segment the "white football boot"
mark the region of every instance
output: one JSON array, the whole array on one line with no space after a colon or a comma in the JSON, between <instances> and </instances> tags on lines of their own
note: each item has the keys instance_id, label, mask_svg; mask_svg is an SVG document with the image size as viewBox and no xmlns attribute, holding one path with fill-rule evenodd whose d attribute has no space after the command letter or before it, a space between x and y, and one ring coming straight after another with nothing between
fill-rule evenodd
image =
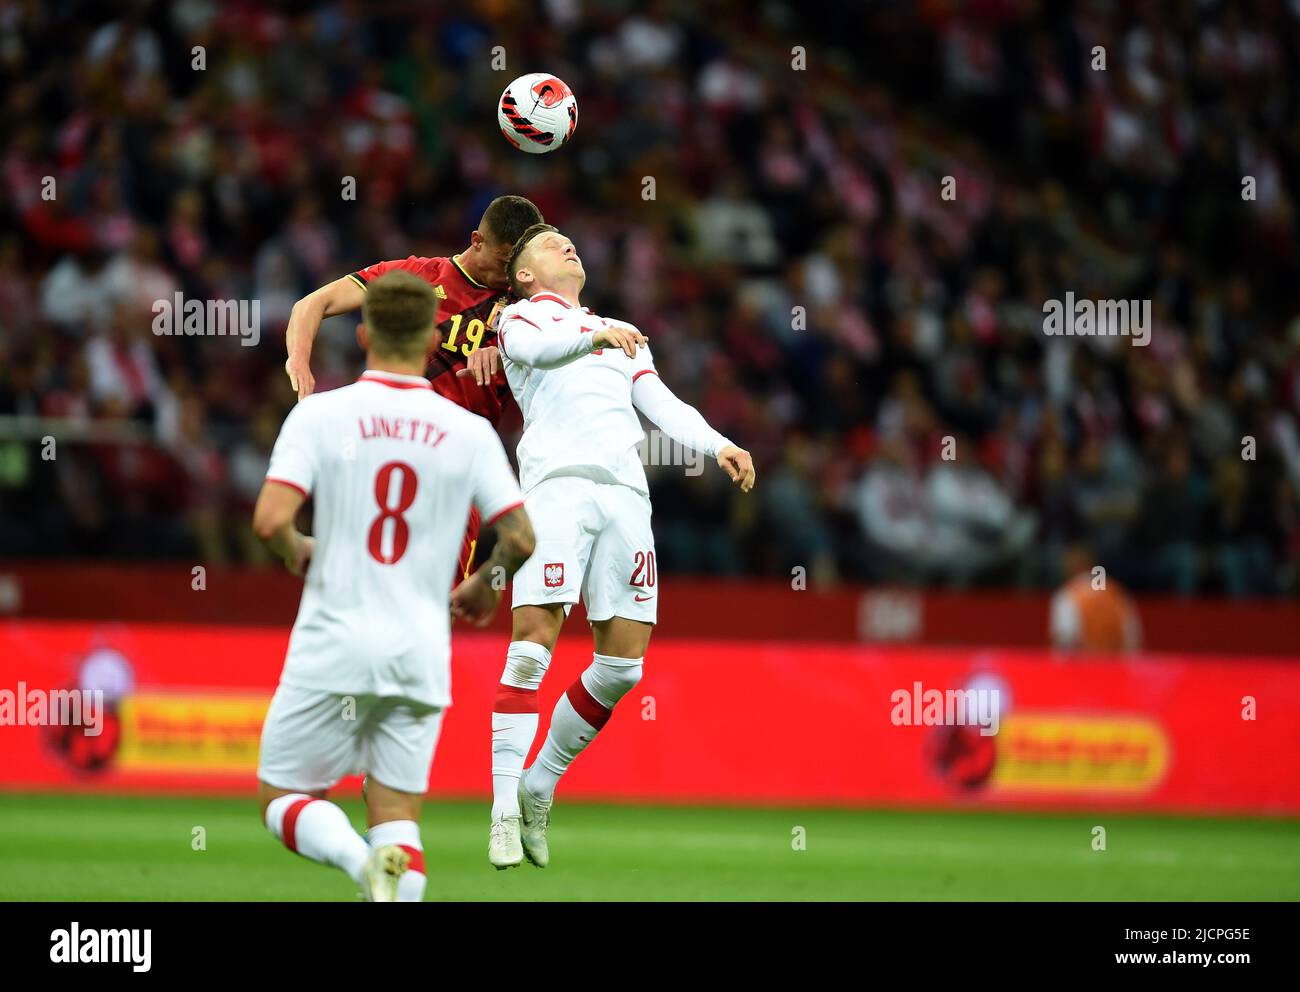
<instances>
[{"instance_id":1,"label":"white football boot","mask_svg":"<svg viewBox=\"0 0 1300 992\"><path fill-rule=\"evenodd\" d=\"M519 866L523 859L524 853L521 844L520 816L516 814L502 814L493 819L490 830L488 855L490 862L498 871Z\"/></svg>"},{"instance_id":2,"label":"white football boot","mask_svg":"<svg viewBox=\"0 0 1300 992\"><path fill-rule=\"evenodd\" d=\"M525 788L526 773L520 779L518 795L522 818L521 838L523 850L529 861L539 868L546 868L549 862L547 835L551 802L541 800Z\"/></svg>"},{"instance_id":3,"label":"white football boot","mask_svg":"<svg viewBox=\"0 0 1300 992\"><path fill-rule=\"evenodd\" d=\"M372 850L363 870L362 883L363 898L370 902L396 902L399 880L409 867L411 859L410 854L397 845L385 845Z\"/></svg>"}]
</instances>

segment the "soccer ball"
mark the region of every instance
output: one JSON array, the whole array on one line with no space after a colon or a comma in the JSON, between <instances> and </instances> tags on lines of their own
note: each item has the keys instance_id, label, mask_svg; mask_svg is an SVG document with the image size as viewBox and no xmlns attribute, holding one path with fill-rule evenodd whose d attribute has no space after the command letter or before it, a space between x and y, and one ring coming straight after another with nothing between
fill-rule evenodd
<instances>
[{"instance_id":1,"label":"soccer ball","mask_svg":"<svg viewBox=\"0 0 1300 992\"><path fill-rule=\"evenodd\" d=\"M576 100L567 84L555 76L545 73L532 73L516 78L505 88L498 105L498 120L503 136L516 148L533 155L557 150L567 142L576 128L577 118Z\"/></svg>"}]
</instances>

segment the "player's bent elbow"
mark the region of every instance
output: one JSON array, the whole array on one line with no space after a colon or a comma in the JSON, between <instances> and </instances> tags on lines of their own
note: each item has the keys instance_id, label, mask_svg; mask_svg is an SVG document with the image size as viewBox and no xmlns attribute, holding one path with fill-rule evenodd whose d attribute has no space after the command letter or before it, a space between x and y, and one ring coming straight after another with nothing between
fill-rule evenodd
<instances>
[{"instance_id":1,"label":"player's bent elbow","mask_svg":"<svg viewBox=\"0 0 1300 992\"><path fill-rule=\"evenodd\" d=\"M513 557L522 562L531 557L535 550L536 542L530 527L527 533L515 535L509 540L509 547Z\"/></svg>"},{"instance_id":2,"label":"player's bent elbow","mask_svg":"<svg viewBox=\"0 0 1300 992\"><path fill-rule=\"evenodd\" d=\"M283 527L286 521L279 519L279 515L259 506L254 514L253 525L253 532L258 539L264 542L268 542L272 540L277 532Z\"/></svg>"},{"instance_id":3,"label":"player's bent elbow","mask_svg":"<svg viewBox=\"0 0 1300 992\"><path fill-rule=\"evenodd\" d=\"M333 312L340 312L338 295L336 284L332 283L318 288L297 300L291 308L290 317L291 321L295 318L302 319L313 315L321 318Z\"/></svg>"},{"instance_id":4,"label":"player's bent elbow","mask_svg":"<svg viewBox=\"0 0 1300 992\"><path fill-rule=\"evenodd\" d=\"M506 550L511 558L520 563L526 561L533 555L536 545L535 533L528 518L519 510L521 518L516 526L501 535L501 539L506 546Z\"/></svg>"},{"instance_id":5,"label":"player's bent elbow","mask_svg":"<svg viewBox=\"0 0 1300 992\"><path fill-rule=\"evenodd\" d=\"M292 306L290 312L290 321L297 319L302 319L317 300L320 290L316 290L298 299Z\"/></svg>"}]
</instances>

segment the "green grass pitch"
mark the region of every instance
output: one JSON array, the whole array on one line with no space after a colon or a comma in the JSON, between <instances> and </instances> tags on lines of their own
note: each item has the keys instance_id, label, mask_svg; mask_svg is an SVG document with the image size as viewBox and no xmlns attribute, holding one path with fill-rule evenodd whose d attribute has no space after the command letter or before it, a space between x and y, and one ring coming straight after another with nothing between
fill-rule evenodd
<instances>
[{"instance_id":1,"label":"green grass pitch","mask_svg":"<svg viewBox=\"0 0 1300 992\"><path fill-rule=\"evenodd\" d=\"M486 862L488 806L477 802L429 802L421 821L433 900L1300 900L1300 822L1292 820L1175 818L1134 815L696 808L566 804L560 799L553 815L551 868L495 871ZM254 802L240 799L0 794L0 901L191 900L353 900L353 886L340 872L307 862L281 848L259 823ZM1106 827L1106 851L1091 849L1095 825ZM342 802L356 826L363 824L360 802ZM194 827L202 827L207 850L193 849ZM796 850L797 828L803 828L804 850Z\"/></svg>"}]
</instances>

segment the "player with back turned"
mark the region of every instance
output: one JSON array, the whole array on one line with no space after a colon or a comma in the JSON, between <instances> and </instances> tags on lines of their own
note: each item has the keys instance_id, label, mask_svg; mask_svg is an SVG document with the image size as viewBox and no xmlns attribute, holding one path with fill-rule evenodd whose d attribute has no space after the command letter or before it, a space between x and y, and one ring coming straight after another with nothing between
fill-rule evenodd
<instances>
[{"instance_id":1,"label":"player with back turned","mask_svg":"<svg viewBox=\"0 0 1300 992\"><path fill-rule=\"evenodd\" d=\"M425 371L434 391L499 427L505 409L512 403L509 386L497 365L495 320L498 313L511 302L504 267L514 244L528 227L543 220L540 212L530 200L516 195L497 196L486 208L466 250L448 257L410 257L401 260L381 261L322 286L294 304L286 332L286 372L300 400L312 393L315 384L310 368L312 345L324 318L356 310L364 304L368 285L385 273L397 270L409 272L431 285L438 298L440 342L431 349ZM479 525L478 516L471 513L461 550L460 575L468 575L473 563Z\"/></svg>"},{"instance_id":2,"label":"player with back turned","mask_svg":"<svg viewBox=\"0 0 1300 992\"><path fill-rule=\"evenodd\" d=\"M534 550L534 538L520 490L499 437L488 422L437 393L421 374L435 337L436 299L431 286L410 273L391 272L372 282L358 336L367 354L367 369L356 383L303 399L290 413L281 429L254 513L254 531L294 572L306 578L281 677L263 726L258 773L263 822L291 851L346 871L371 901L420 901L426 884L418 818L444 710L450 703L450 619L447 608L466 517L474 507L499 536L486 568L511 576ZM354 832L344 811L323 797L341 777L366 773L367 839ZM297 532L294 520L308 495L314 500L313 538Z\"/></svg>"}]
</instances>

